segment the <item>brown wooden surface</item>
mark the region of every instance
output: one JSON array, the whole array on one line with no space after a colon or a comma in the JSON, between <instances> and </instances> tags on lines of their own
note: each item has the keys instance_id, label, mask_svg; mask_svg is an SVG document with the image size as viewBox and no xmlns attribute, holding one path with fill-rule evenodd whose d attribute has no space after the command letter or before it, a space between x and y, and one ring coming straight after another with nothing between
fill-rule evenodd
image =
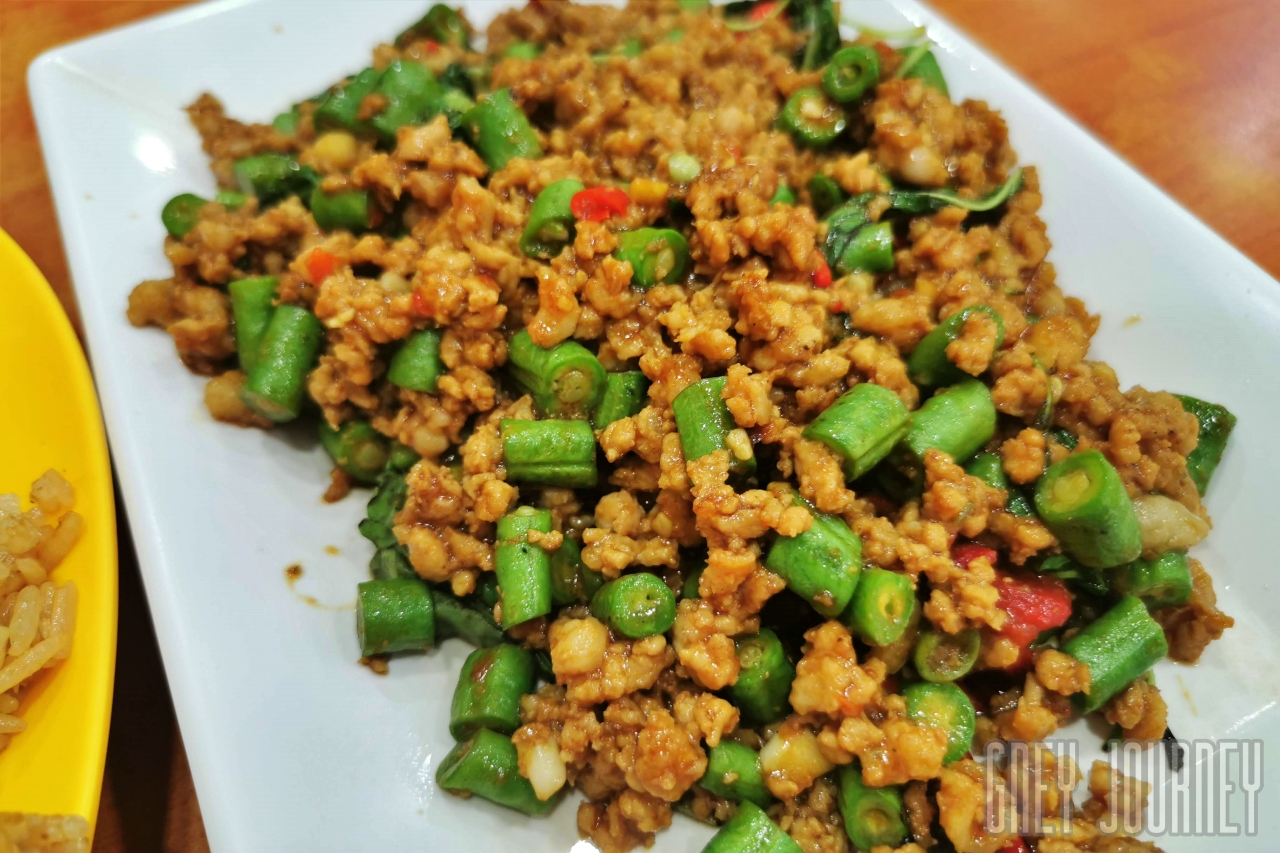
<instances>
[{"instance_id":1,"label":"brown wooden surface","mask_svg":"<svg viewBox=\"0 0 1280 853\"><path fill-rule=\"evenodd\" d=\"M933 0L933 5L1271 273L1280 277L1280 92L1280 21L1275 0ZM126 530L122 529L120 645L106 783L94 851L204 851L207 847ZM176 0L137 2L61 2L57 0L0 0L0 223L36 260L72 316L78 322L26 91L25 70L30 60L48 47L175 6Z\"/></svg>"}]
</instances>

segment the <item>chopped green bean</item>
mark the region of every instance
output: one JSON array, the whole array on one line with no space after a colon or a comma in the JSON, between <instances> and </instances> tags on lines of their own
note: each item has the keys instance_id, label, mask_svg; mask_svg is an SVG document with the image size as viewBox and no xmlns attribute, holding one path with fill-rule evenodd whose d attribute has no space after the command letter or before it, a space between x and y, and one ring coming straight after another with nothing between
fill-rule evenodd
<instances>
[{"instance_id":1,"label":"chopped green bean","mask_svg":"<svg viewBox=\"0 0 1280 853\"><path fill-rule=\"evenodd\" d=\"M949 634L935 630L926 631L919 637L912 656L917 671L924 680L934 683L954 682L970 672L976 663L980 649L981 639L979 632L974 629L966 629L957 634Z\"/></svg>"},{"instance_id":2,"label":"chopped green bean","mask_svg":"<svg viewBox=\"0 0 1280 853\"><path fill-rule=\"evenodd\" d=\"M735 741L721 740L717 745L708 750L706 771L698 783L705 789L716 796L735 802L747 801L766 808L773 802L773 798L765 784L761 770L759 752Z\"/></svg>"},{"instance_id":3,"label":"chopped green bean","mask_svg":"<svg viewBox=\"0 0 1280 853\"><path fill-rule=\"evenodd\" d=\"M1114 696L1144 674L1167 655L1169 650L1163 629L1149 614L1145 605L1137 596L1127 595L1101 617L1087 626L1061 646L1063 652L1088 666L1090 674L1089 686L1083 693L1073 694L1073 700L1083 713L1090 713L1100 708Z\"/></svg>"},{"instance_id":4,"label":"chopped green bean","mask_svg":"<svg viewBox=\"0 0 1280 853\"><path fill-rule=\"evenodd\" d=\"M907 840L907 828L903 818L903 801L900 788L896 786L873 788L864 783L860 766L856 762L842 766L839 772L839 794L838 803L847 836L857 851L869 851L876 847L897 848Z\"/></svg>"},{"instance_id":5,"label":"chopped green bean","mask_svg":"<svg viewBox=\"0 0 1280 853\"><path fill-rule=\"evenodd\" d=\"M1079 451L1050 467L1036 484L1035 503L1038 515L1059 540L1064 550L1083 565L1098 568L1109 568L1137 559L1142 551L1142 534L1136 513L1118 472L1098 450Z\"/></svg>"},{"instance_id":6,"label":"chopped green bean","mask_svg":"<svg viewBox=\"0 0 1280 853\"><path fill-rule=\"evenodd\" d=\"M952 384L969 378L969 374L959 368L948 356L947 349L950 343L960 337L970 317L986 315L996 326L996 337L993 354L1000 348L1004 338L1004 323L998 312L986 305L972 305L950 315L924 337L912 352L907 361L908 373L912 381L918 385L933 387Z\"/></svg>"},{"instance_id":7,"label":"chopped green bean","mask_svg":"<svg viewBox=\"0 0 1280 853\"><path fill-rule=\"evenodd\" d=\"M540 412L546 416L573 419L586 418L598 405L605 391L606 373L596 356L576 341L566 340L550 348L541 347L533 341L526 328L513 336L508 347L508 369L517 383L532 396Z\"/></svg>"},{"instance_id":8,"label":"chopped green bean","mask_svg":"<svg viewBox=\"0 0 1280 853\"><path fill-rule=\"evenodd\" d=\"M1237 422L1236 416L1222 406L1185 395L1174 395L1179 399L1184 409L1195 416L1199 424L1198 441L1196 447L1186 458L1187 470L1200 495L1204 496L1210 481L1220 462L1225 451L1229 437Z\"/></svg>"},{"instance_id":9,"label":"chopped green bean","mask_svg":"<svg viewBox=\"0 0 1280 853\"><path fill-rule=\"evenodd\" d=\"M322 445L337 466L359 482L370 483L376 482L386 465L389 451L387 439L373 428L366 420L349 420L336 429L330 426L327 421L322 420L319 425L319 434Z\"/></svg>"},{"instance_id":10,"label":"chopped green bean","mask_svg":"<svg viewBox=\"0 0 1280 853\"><path fill-rule=\"evenodd\" d=\"M609 581L599 588L591 599L592 616L607 624L616 632L631 639L638 639L664 633L674 624L676 609L675 595L663 580L656 575L646 572L637 572Z\"/></svg>"},{"instance_id":11,"label":"chopped green bean","mask_svg":"<svg viewBox=\"0 0 1280 853\"><path fill-rule=\"evenodd\" d=\"M554 796L545 801L538 799L530 782L520 774L517 750L509 737L487 729L479 729L473 737L456 745L444 758L436 774L437 785L454 794L477 796L531 816L545 815L553 809L559 798Z\"/></svg>"},{"instance_id":12,"label":"chopped green bean","mask_svg":"<svg viewBox=\"0 0 1280 853\"><path fill-rule=\"evenodd\" d=\"M504 88L491 93L486 99L477 103L463 118L463 126L477 151L485 161L491 172L501 170L514 158L536 159L543 156L543 150L533 129L523 111L512 99L509 89Z\"/></svg>"},{"instance_id":13,"label":"chopped green bean","mask_svg":"<svg viewBox=\"0 0 1280 853\"><path fill-rule=\"evenodd\" d=\"M790 689L795 676L795 669L776 633L768 628L763 628L758 633L735 638L735 647L740 666L738 678L728 689L731 700L740 710L745 722L755 725L765 725L776 722L788 714Z\"/></svg>"},{"instance_id":14,"label":"chopped green bean","mask_svg":"<svg viewBox=\"0 0 1280 853\"><path fill-rule=\"evenodd\" d=\"M645 291L658 284L674 283L683 279L690 258L688 243L680 232L669 228L642 228L617 234L618 247L613 256L617 261L630 263L632 268L631 285Z\"/></svg>"},{"instance_id":15,"label":"chopped green bean","mask_svg":"<svg viewBox=\"0 0 1280 853\"><path fill-rule=\"evenodd\" d=\"M844 623L874 646L886 646L896 641L906 630L916 606L915 587L909 575L880 568L868 568L862 572L852 599L841 618Z\"/></svg>"},{"instance_id":16,"label":"chopped green bean","mask_svg":"<svg viewBox=\"0 0 1280 853\"><path fill-rule=\"evenodd\" d=\"M572 242L575 232L575 218L571 208L571 198L584 189L584 185L576 179L564 179L548 185L538 194L530 211L529 219L520 241L521 251L528 256L546 260L558 255L565 246Z\"/></svg>"},{"instance_id":17,"label":"chopped green bean","mask_svg":"<svg viewBox=\"0 0 1280 853\"><path fill-rule=\"evenodd\" d=\"M822 442L842 458L846 480L853 481L864 475L889 454L894 447L907 433L911 425L911 414L896 394L881 386L870 383L860 383L839 398L816 418L803 432L805 438Z\"/></svg>"},{"instance_id":18,"label":"chopped green bean","mask_svg":"<svg viewBox=\"0 0 1280 853\"><path fill-rule=\"evenodd\" d=\"M510 481L569 488L589 488L596 485L598 473L595 461L595 437L589 422L576 420L553 420L531 421L512 419L501 419L500 428L507 476Z\"/></svg>"},{"instance_id":19,"label":"chopped green bean","mask_svg":"<svg viewBox=\"0 0 1280 853\"><path fill-rule=\"evenodd\" d=\"M262 343L275 310L274 303L278 285L278 278L274 276L265 276L239 279L229 283L227 288L232 307L238 358L241 370L248 374L258 363Z\"/></svg>"},{"instance_id":20,"label":"chopped green bean","mask_svg":"<svg viewBox=\"0 0 1280 853\"><path fill-rule=\"evenodd\" d=\"M440 355L442 331L438 329L427 329L414 332L403 343L390 360L387 373L387 380L396 386L422 393L435 393L438 389L438 379L445 371Z\"/></svg>"},{"instance_id":21,"label":"chopped green bean","mask_svg":"<svg viewBox=\"0 0 1280 853\"><path fill-rule=\"evenodd\" d=\"M784 579L791 590L812 604L821 615L832 619L843 612L851 600L858 585L862 562L861 539L838 517L811 510L814 521L809 529L795 536L779 536L769 550L765 565Z\"/></svg>"},{"instance_id":22,"label":"chopped green bean","mask_svg":"<svg viewBox=\"0 0 1280 853\"><path fill-rule=\"evenodd\" d=\"M527 540L529 531L549 533L552 525L550 512L525 506L517 509L502 517L497 524L497 543L495 547L494 567L502 597L502 626L505 630L551 612L552 606L552 580L550 556L542 547Z\"/></svg>"},{"instance_id":23,"label":"chopped green bean","mask_svg":"<svg viewBox=\"0 0 1280 853\"><path fill-rule=\"evenodd\" d=\"M305 379L317 360L324 329L313 313L295 305L282 305L275 309L260 346L258 363L249 372L240 397L250 409L274 422L290 421L299 415L306 392Z\"/></svg>"},{"instance_id":24,"label":"chopped green bean","mask_svg":"<svg viewBox=\"0 0 1280 853\"><path fill-rule=\"evenodd\" d=\"M367 580L359 584L356 614L358 636L363 656L394 652L427 649L433 645L435 638L434 606L430 591L422 581L414 579Z\"/></svg>"},{"instance_id":25,"label":"chopped green bean","mask_svg":"<svg viewBox=\"0 0 1280 853\"><path fill-rule=\"evenodd\" d=\"M729 452L730 472L740 476L748 476L756 470L755 452L743 459L727 443L729 434L738 428L722 396L727 377L714 377L691 384L679 393L671 404L686 461L694 461L717 450L725 449Z\"/></svg>"},{"instance_id":26,"label":"chopped green bean","mask_svg":"<svg viewBox=\"0 0 1280 853\"><path fill-rule=\"evenodd\" d=\"M610 373L606 375L604 393L592 416L593 426L598 430L602 430L614 422L638 414L646 404L649 381L641 371L627 371L618 373Z\"/></svg>"},{"instance_id":27,"label":"chopped green bean","mask_svg":"<svg viewBox=\"0 0 1280 853\"><path fill-rule=\"evenodd\" d=\"M520 698L533 690L535 669L532 653L518 646L504 643L493 647L475 649L465 660L452 698L449 729L455 740L466 740L483 728L509 736L521 725Z\"/></svg>"}]
</instances>

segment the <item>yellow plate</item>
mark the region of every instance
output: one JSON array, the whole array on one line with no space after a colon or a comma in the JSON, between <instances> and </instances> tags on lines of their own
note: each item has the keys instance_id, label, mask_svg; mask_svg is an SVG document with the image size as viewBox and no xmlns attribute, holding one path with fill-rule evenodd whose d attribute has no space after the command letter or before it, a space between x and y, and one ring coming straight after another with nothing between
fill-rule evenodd
<instances>
[{"instance_id":1,"label":"yellow plate","mask_svg":"<svg viewBox=\"0 0 1280 853\"><path fill-rule=\"evenodd\" d=\"M83 538L53 576L57 581L75 581L80 596L72 653L65 663L40 675L40 683L28 693L19 712L29 725L0 755L0 810L52 814L77 814L95 822L102 781L112 694L117 622L117 547L111 472L101 416L91 376L81 347L55 295L37 268L7 234L0 229L0 493L17 492L26 503L31 482L50 467L60 471L76 489L76 509L86 520Z\"/></svg>"}]
</instances>

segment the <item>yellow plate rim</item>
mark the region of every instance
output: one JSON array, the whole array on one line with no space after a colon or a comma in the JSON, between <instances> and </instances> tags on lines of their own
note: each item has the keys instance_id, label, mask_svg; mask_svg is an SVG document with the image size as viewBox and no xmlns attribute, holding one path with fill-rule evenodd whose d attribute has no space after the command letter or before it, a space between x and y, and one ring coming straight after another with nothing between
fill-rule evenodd
<instances>
[{"instance_id":1,"label":"yellow plate rim","mask_svg":"<svg viewBox=\"0 0 1280 853\"><path fill-rule=\"evenodd\" d=\"M32 477L17 480L12 467L39 472L51 467L66 474L76 488L76 509L85 519L85 532L73 552L53 573L53 580L76 580L80 594L73 649L69 660L47 674L24 700L19 712L30 725L0 755L0 812L12 811L80 815L95 825L103 778L113 693L118 605L118 557L112 475L104 428L93 380L80 343L58 299L37 267L7 233L0 229L0 288L6 305L18 304L25 312L5 311L13 326L0 316L0 337L11 336L10 342L0 341L0 354L13 347L13 338L23 339L16 323L47 337L50 369L58 373L58 386L13 402L16 406L71 409L65 428L45 446L34 438L25 446L0 451L0 493L17 492L26 501ZM41 353L22 349L32 363ZM73 460L77 470L63 467Z\"/></svg>"}]
</instances>

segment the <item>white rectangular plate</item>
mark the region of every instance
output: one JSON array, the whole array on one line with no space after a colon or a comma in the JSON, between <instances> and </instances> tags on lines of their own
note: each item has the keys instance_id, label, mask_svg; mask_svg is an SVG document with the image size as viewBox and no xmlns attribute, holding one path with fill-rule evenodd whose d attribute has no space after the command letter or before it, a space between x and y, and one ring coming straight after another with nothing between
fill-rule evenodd
<instances>
[{"instance_id":1,"label":"white rectangular plate","mask_svg":"<svg viewBox=\"0 0 1280 853\"><path fill-rule=\"evenodd\" d=\"M368 64L371 49L421 14L427 2L312 2L230 0L194 7L51 51L34 62L28 78L116 462L163 656L212 847L216 851L579 850L572 803L547 820L530 820L482 802L456 800L435 790L433 772L450 745L446 703L466 649L453 640L431 655L397 661L383 679L358 665L352 609L355 584L366 577L369 548L356 532L364 501L322 504L328 466L320 450L302 451L286 432L239 430L212 422L202 403L203 380L184 370L167 335L130 328L124 313L128 293L139 280L168 276L158 212L179 191L214 191L198 136L181 109L205 90L220 96L232 116L265 121L285 106ZM1125 383L1177 390L1223 403L1240 416L1238 428L1208 500L1217 528L1200 552L1236 625L1193 669L1163 663L1158 670L1174 731L1184 738L1258 737L1280 744L1280 646L1270 617L1280 611L1271 543L1280 466L1272 444L1280 414L1280 286L935 15L908 0L867 0L856 11L868 24L928 23L955 98L982 97L1004 113L1021 162L1038 166L1060 284L1104 316L1093 354L1114 364ZM1232 842L1236 851L1273 849L1280 820L1280 772L1267 773L1261 835ZM699 850L708 830L679 818L658 849ZM506 3L467 2L470 19L482 28ZM1198 849L1195 838L1163 840L1170 851ZM298 562L306 573L293 590L283 570Z\"/></svg>"}]
</instances>

